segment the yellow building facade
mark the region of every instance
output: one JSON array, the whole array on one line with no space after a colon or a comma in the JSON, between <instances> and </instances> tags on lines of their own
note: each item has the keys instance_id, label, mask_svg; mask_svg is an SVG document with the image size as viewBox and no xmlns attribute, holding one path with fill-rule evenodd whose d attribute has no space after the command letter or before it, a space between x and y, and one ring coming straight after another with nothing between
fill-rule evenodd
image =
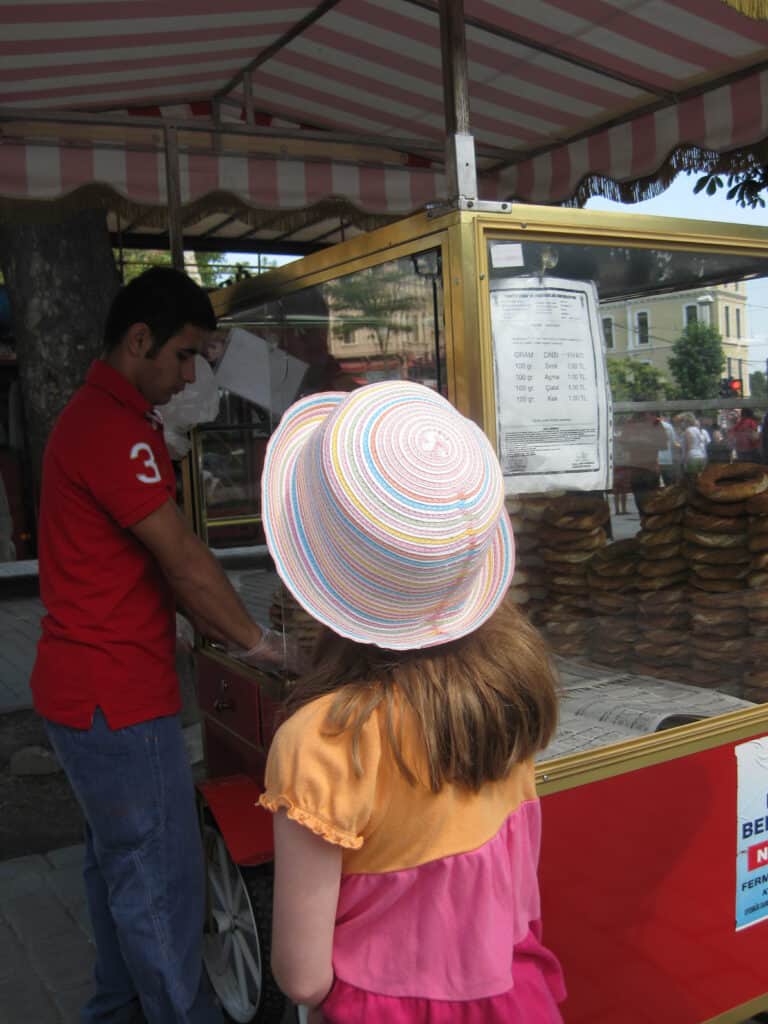
<instances>
[{"instance_id":1,"label":"yellow building facade","mask_svg":"<svg viewBox=\"0 0 768 1024\"><path fill-rule=\"evenodd\" d=\"M723 375L742 379L744 396L749 393L749 334L746 285L743 281L710 287L624 301L600 303L604 341L608 356L632 357L666 372L670 376L668 364L674 343L688 324L695 322L713 325L721 334L726 360Z\"/></svg>"}]
</instances>

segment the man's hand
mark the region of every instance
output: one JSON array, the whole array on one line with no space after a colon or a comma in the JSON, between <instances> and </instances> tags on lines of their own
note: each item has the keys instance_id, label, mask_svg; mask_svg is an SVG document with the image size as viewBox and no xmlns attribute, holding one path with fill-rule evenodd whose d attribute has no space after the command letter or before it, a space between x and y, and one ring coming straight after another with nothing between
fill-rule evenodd
<instances>
[{"instance_id":1,"label":"man's hand","mask_svg":"<svg viewBox=\"0 0 768 1024\"><path fill-rule=\"evenodd\" d=\"M295 674L299 674L306 669L306 660L295 639L288 635L269 629L262 629L262 634L258 643L248 650L230 649L229 653L238 660L253 667L284 670Z\"/></svg>"}]
</instances>

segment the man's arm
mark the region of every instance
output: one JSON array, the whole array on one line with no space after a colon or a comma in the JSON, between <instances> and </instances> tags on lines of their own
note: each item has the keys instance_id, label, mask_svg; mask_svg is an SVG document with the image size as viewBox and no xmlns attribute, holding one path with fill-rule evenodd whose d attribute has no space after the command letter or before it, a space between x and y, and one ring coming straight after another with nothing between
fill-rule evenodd
<instances>
[{"instance_id":1,"label":"man's arm","mask_svg":"<svg viewBox=\"0 0 768 1024\"><path fill-rule=\"evenodd\" d=\"M202 632L212 639L227 642L246 651L258 646L264 631L254 622L216 559L207 547L194 533L174 503L170 500L130 528L137 538L155 557L183 608Z\"/></svg>"}]
</instances>

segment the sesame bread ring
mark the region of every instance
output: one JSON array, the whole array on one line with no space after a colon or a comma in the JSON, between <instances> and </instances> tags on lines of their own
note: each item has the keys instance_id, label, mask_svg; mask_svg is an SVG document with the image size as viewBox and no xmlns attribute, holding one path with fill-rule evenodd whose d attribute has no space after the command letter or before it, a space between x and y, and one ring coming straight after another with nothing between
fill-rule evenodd
<instances>
[{"instance_id":1,"label":"sesame bread ring","mask_svg":"<svg viewBox=\"0 0 768 1024\"><path fill-rule=\"evenodd\" d=\"M670 628L661 627L657 627L643 632L643 640L639 642L650 642L665 645L673 644L678 645L684 642L684 638L681 634L679 630Z\"/></svg>"},{"instance_id":2,"label":"sesame bread ring","mask_svg":"<svg viewBox=\"0 0 768 1024\"><path fill-rule=\"evenodd\" d=\"M540 542L538 538L535 534L523 534L515 538L515 542L516 554L523 554L535 551L539 546Z\"/></svg>"},{"instance_id":3,"label":"sesame bread ring","mask_svg":"<svg viewBox=\"0 0 768 1024\"><path fill-rule=\"evenodd\" d=\"M553 526L564 529L575 529L590 530L607 522L610 517L610 509L605 499L587 495L569 495L552 502L545 508L543 516L544 521Z\"/></svg>"},{"instance_id":4,"label":"sesame bread ring","mask_svg":"<svg viewBox=\"0 0 768 1024\"><path fill-rule=\"evenodd\" d=\"M561 550L542 547L539 552L543 560L548 563L556 562L561 564L564 563L570 563L576 565L586 565L593 557L593 551L589 550Z\"/></svg>"},{"instance_id":5,"label":"sesame bread ring","mask_svg":"<svg viewBox=\"0 0 768 1024\"><path fill-rule=\"evenodd\" d=\"M687 595L686 589L680 588L667 590L661 594L655 595L644 595L639 598L640 603L643 607L643 615L648 611L658 610L661 606L674 604L683 601Z\"/></svg>"},{"instance_id":6,"label":"sesame bread ring","mask_svg":"<svg viewBox=\"0 0 768 1024\"><path fill-rule=\"evenodd\" d=\"M687 571L673 575L667 576L643 577L639 578L635 584L638 590L643 591L653 591L668 587L678 586L687 581Z\"/></svg>"},{"instance_id":7,"label":"sesame bread ring","mask_svg":"<svg viewBox=\"0 0 768 1024\"><path fill-rule=\"evenodd\" d=\"M589 584L591 589L602 592L621 592L630 589L634 584L634 572L631 578L616 575L612 576L599 576L591 574L588 577Z\"/></svg>"},{"instance_id":8,"label":"sesame bread ring","mask_svg":"<svg viewBox=\"0 0 768 1024\"><path fill-rule=\"evenodd\" d=\"M628 538L626 539L614 541L594 554L594 561L606 562L629 558L637 557L640 553L640 548L635 538Z\"/></svg>"},{"instance_id":9,"label":"sesame bread ring","mask_svg":"<svg viewBox=\"0 0 768 1024\"><path fill-rule=\"evenodd\" d=\"M757 553L768 551L768 534L758 533L760 534L751 535L748 540L748 547L750 552Z\"/></svg>"},{"instance_id":10,"label":"sesame bread ring","mask_svg":"<svg viewBox=\"0 0 768 1024\"><path fill-rule=\"evenodd\" d=\"M676 629L681 633L687 633L689 624L688 615L684 610L676 611L672 609L666 616L653 616L646 622L642 623L643 627L642 632L644 634L650 630L655 628Z\"/></svg>"},{"instance_id":11,"label":"sesame bread ring","mask_svg":"<svg viewBox=\"0 0 768 1024\"><path fill-rule=\"evenodd\" d=\"M696 489L711 500L726 503L744 501L768 489L768 475L762 465L746 462L729 463L712 463L701 472L696 481Z\"/></svg>"},{"instance_id":12,"label":"sesame bread ring","mask_svg":"<svg viewBox=\"0 0 768 1024\"><path fill-rule=\"evenodd\" d=\"M698 636L703 635L709 637L734 638L747 636L749 629L749 624L746 620L741 622L728 622L718 623L706 626L701 625L694 622L693 627L693 635Z\"/></svg>"},{"instance_id":13,"label":"sesame bread ring","mask_svg":"<svg viewBox=\"0 0 768 1024\"><path fill-rule=\"evenodd\" d=\"M510 520L515 538L524 533L530 534L535 532L537 528L535 523L525 518L518 514L510 514Z\"/></svg>"},{"instance_id":14,"label":"sesame bread ring","mask_svg":"<svg viewBox=\"0 0 768 1024\"><path fill-rule=\"evenodd\" d=\"M768 489L748 499L746 503L746 509L749 515L764 515L768 514Z\"/></svg>"},{"instance_id":15,"label":"sesame bread ring","mask_svg":"<svg viewBox=\"0 0 768 1024\"><path fill-rule=\"evenodd\" d=\"M646 577L668 576L684 572L688 569L687 561L681 558L672 558L674 559L644 561L638 562L637 570L641 576Z\"/></svg>"},{"instance_id":16,"label":"sesame bread ring","mask_svg":"<svg viewBox=\"0 0 768 1024\"><path fill-rule=\"evenodd\" d=\"M647 494L643 503L644 514L651 515L669 512L686 504L687 496L686 489L680 485L674 485L653 491Z\"/></svg>"},{"instance_id":17,"label":"sesame bread ring","mask_svg":"<svg viewBox=\"0 0 768 1024\"><path fill-rule=\"evenodd\" d=\"M588 531L559 529L554 527L541 526L539 535L543 543L548 547L576 550L593 550L607 544L607 536L604 530L598 527Z\"/></svg>"},{"instance_id":18,"label":"sesame bread ring","mask_svg":"<svg viewBox=\"0 0 768 1024\"><path fill-rule=\"evenodd\" d=\"M753 556L746 547L727 548L723 549L702 547L692 544L684 544L682 555L691 563L720 564L746 564L752 562Z\"/></svg>"},{"instance_id":19,"label":"sesame bread ring","mask_svg":"<svg viewBox=\"0 0 768 1024\"><path fill-rule=\"evenodd\" d=\"M735 580L746 579L750 574L751 569L749 565L739 564L733 566L724 564L716 565L711 565L704 563L695 563L692 567L693 573L698 577L708 579L733 579Z\"/></svg>"},{"instance_id":20,"label":"sesame bread ring","mask_svg":"<svg viewBox=\"0 0 768 1024\"><path fill-rule=\"evenodd\" d=\"M744 685L758 688L764 691L764 695L762 699L768 698L768 670L760 670L748 672L744 674Z\"/></svg>"},{"instance_id":21,"label":"sesame bread ring","mask_svg":"<svg viewBox=\"0 0 768 1024\"><path fill-rule=\"evenodd\" d=\"M558 591L566 590L585 593L589 593L589 584L586 575L576 574L556 574L551 577L550 583L551 589Z\"/></svg>"},{"instance_id":22,"label":"sesame bread ring","mask_svg":"<svg viewBox=\"0 0 768 1024\"><path fill-rule=\"evenodd\" d=\"M650 532L641 531L636 538L643 548L675 543L679 543L681 541L683 534L682 528L678 525L674 525Z\"/></svg>"},{"instance_id":23,"label":"sesame bread ring","mask_svg":"<svg viewBox=\"0 0 768 1024\"><path fill-rule=\"evenodd\" d=\"M695 588L719 594L734 591L744 591L746 581L738 580L707 579L692 573L690 582Z\"/></svg>"},{"instance_id":24,"label":"sesame bread ring","mask_svg":"<svg viewBox=\"0 0 768 1024\"><path fill-rule=\"evenodd\" d=\"M592 621L588 619L575 620L573 619L551 619L546 621L546 626L547 632L563 636L582 636L589 633L593 627Z\"/></svg>"},{"instance_id":25,"label":"sesame bread ring","mask_svg":"<svg viewBox=\"0 0 768 1024\"><path fill-rule=\"evenodd\" d=\"M605 524L610 517L610 511L607 505L592 512L575 512L563 514L556 519L550 520L545 512L544 521L556 528L568 530L591 530Z\"/></svg>"},{"instance_id":26,"label":"sesame bread ring","mask_svg":"<svg viewBox=\"0 0 768 1024\"><path fill-rule=\"evenodd\" d=\"M684 539L702 547L717 548L736 548L743 547L747 541L747 535L742 532L737 534L715 533L685 528L683 531Z\"/></svg>"},{"instance_id":27,"label":"sesame bread ring","mask_svg":"<svg viewBox=\"0 0 768 1024\"><path fill-rule=\"evenodd\" d=\"M727 624L740 624L745 623L744 608L695 608L691 611L691 620L694 628L699 627L703 628Z\"/></svg>"},{"instance_id":28,"label":"sesame bread ring","mask_svg":"<svg viewBox=\"0 0 768 1024\"><path fill-rule=\"evenodd\" d=\"M748 586L752 589L757 589L762 590L768 588L768 572L764 571L760 571L756 572L750 572L747 578Z\"/></svg>"},{"instance_id":29,"label":"sesame bread ring","mask_svg":"<svg viewBox=\"0 0 768 1024\"><path fill-rule=\"evenodd\" d=\"M747 502L731 502L725 505L721 502L712 501L697 491L693 489L689 495L689 505L696 510L705 514L712 515L721 515L725 513L729 516L742 516L747 514Z\"/></svg>"},{"instance_id":30,"label":"sesame bread ring","mask_svg":"<svg viewBox=\"0 0 768 1024\"><path fill-rule=\"evenodd\" d=\"M692 646L697 656L702 656L706 653L720 656L724 659L738 657L744 652L745 642L739 638L728 639L704 637L696 635L692 641ZM747 642L751 647L751 641Z\"/></svg>"},{"instance_id":31,"label":"sesame bread ring","mask_svg":"<svg viewBox=\"0 0 768 1024\"><path fill-rule=\"evenodd\" d=\"M768 655L768 639L753 637L745 642L747 649L745 653L750 661L764 663ZM761 663L760 667L763 667Z\"/></svg>"},{"instance_id":32,"label":"sesame bread ring","mask_svg":"<svg viewBox=\"0 0 768 1024\"><path fill-rule=\"evenodd\" d=\"M589 564L590 573L597 576L607 578L628 577L634 575L637 570L637 561L612 561L601 563L593 559Z\"/></svg>"},{"instance_id":33,"label":"sesame bread ring","mask_svg":"<svg viewBox=\"0 0 768 1024\"><path fill-rule=\"evenodd\" d=\"M657 630L646 634L646 639L639 641L635 644L635 656L651 661L665 662L670 661L687 661L689 654L688 645L680 641L679 635L676 642L664 643L656 638L661 634L665 634L669 631Z\"/></svg>"},{"instance_id":34,"label":"sesame bread ring","mask_svg":"<svg viewBox=\"0 0 768 1024\"><path fill-rule=\"evenodd\" d=\"M743 518L726 516L719 516L709 515L689 509L685 513L684 523L687 528L712 533L743 534L744 529Z\"/></svg>"},{"instance_id":35,"label":"sesame bread ring","mask_svg":"<svg viewBox=\"0 0 768 1024\"><path fill-rule=\"evenodd\" d=\"M642 550L642 557L647 560L659 560L682 557L682 544L678 543L672 543L670 544L664 544L653 546L645 546Z\"/></svg>"},{"instance_id":36,"label":"sesame bread ring","mask_svg":"<svg viewBox=\"0 0 768 1024\"><path fill-rule=\"evenodd\" d=\"M641 516L641 523L642 529L652 531L658 530L672 525L679 524L683 519L683 512L682 507L669 512L652 515L645 515Z\"/></svg>"},{"instance_id":37,"label":"sesame bread ring","mask_svg":"<svg viewBox=\"0 0 768 1024\"><path fill-rule=\"evenodd\" d=\"M753 603L753 594L748 595L746 590L742 588L739 592L707 593L704 589L692 590L690 595L695 608L745 608L748 603ZM746 601L749 596L749 602Z\"/></svg>"},{"instance_id":38,"label":"sesame bread ring","mask_svg":"<svg viewBox=\"0 0 768 1024\"><path fill-rule=\"evenodd\" d=\"M609 615L628 614L635 614L637 602L635 595L630 593L593 590L590 595L591 605L598 613Z\"/></svg>"}]
</instances>

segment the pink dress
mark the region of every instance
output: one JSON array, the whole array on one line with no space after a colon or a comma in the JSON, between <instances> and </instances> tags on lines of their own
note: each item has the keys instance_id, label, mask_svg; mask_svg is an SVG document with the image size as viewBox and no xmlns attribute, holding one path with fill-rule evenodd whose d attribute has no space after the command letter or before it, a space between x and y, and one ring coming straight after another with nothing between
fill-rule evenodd
<instances>
[{"instance_id":1,"label":"pink dress","mask_svg":"<svg viewBox=\"0 0 768 1024\"><path fill-rule=\"evenodd\" d=\"M390 1024L560 1024L558 1004L566 996L558 960L542 943L537 872L541 823L531 761L515 767L503 781L484 785L477 794L448 785L435 795L420 781L413 787L399 773L386 741L382 712L372 715L362 732L359 754L363 775L355 773L349 734L329 735L322 728L332 695L306 705L277 731L269 756L263 805L272 811L285 807L289 816L345 850L333 950L335 982L322 1007L327 1024L386 1022ZM419 780L426 778L423 761L406 727L403 746L404 759Z\"/></svg>"}]
</instances>

